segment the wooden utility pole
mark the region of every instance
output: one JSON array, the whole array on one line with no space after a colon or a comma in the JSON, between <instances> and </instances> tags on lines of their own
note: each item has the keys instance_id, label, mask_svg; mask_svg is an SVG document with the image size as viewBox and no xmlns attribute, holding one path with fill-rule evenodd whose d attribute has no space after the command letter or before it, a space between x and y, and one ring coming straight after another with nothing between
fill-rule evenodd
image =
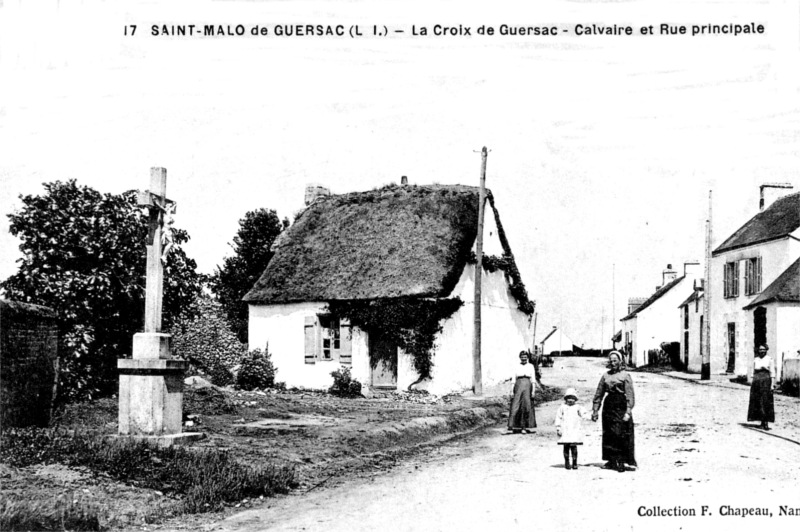
<instances>
[{"instance_id":1,"label":"wooden utility pole","mask_svg":"<svg viewBox=\"0 0 800 532\"><path fill-rule=\"evenodd\" d=\"M706 250L704 280L703 293L704 300L703 304L704 330L700 333L704 335L703 342L703 351L701 369L701 380L710 380L710 342L711 324L710 313L711 285L710 281L711 267L711 250L712 228L712 191L709 189L709 201L708 218L706 224Z\"/></svg>"},{"instance_id":2,"label":"wooden utility pole","mask_svg":"<svg viewBox=\"0 0 800 532\"><path fill-rule=\"evenodd\" d=\"M478 222L476 244L476 257L474 303L474 326L473 349L473 391L475 395L482 395L481 339L481 291L483 240L484 211L485 195L485 184L488 149L484 146L481 151L482 156L478 212Z\"/></svg>"},{"instance_id":3,"label":"wooden utility pole","mask_svg":"<svg viewBox=\"0 0 800 532\"><path fill-rule=\"evenodd\" d=\"M536 341L536 334L537 322L538 314L536 311L534 314L533 335L532 342L533 348L532 352L535 356L537 354Z\"/></svg>"}]
</instances>

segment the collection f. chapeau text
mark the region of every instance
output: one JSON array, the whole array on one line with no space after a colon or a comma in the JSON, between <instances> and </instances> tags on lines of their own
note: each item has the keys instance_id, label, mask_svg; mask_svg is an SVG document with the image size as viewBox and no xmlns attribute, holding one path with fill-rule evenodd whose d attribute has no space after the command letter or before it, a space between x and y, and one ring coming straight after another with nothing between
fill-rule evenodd
<instances>
[{"instance_id":1,"label":"collection f. chapeau text","mask_svg":"<svg viewBox=\"0 0 800 532\"><path fill-rule=\"evenodd\" d=\"M685 24L665 22L645 25L603 24L596 23L527 25L511 24L487 25L443 24L395 26L354 24L186 24L163 23L143 25L137 24L128 24L123 27L123 34L128 37L216 38L237 37L314 38L438 38L495 38L510 37L547 38L570 37L609 37L613 38L632 37L743 37L766 34L766 25L758 22L738 22L695 24Z\"/></svg>"},{"instance_id":2,"label":"collection f. chapeau text","mask_svg":"<svg viewBox=\"0 0 800 532\"><path fill-rule=\"evenodd\" d=\"M744 506L723 504L712 508L709 504L696 507L668 506L639 506L635 513L640 517L654 517L658 518L703 517L714 516L744 518L764 517L769 518L776 517L800 517L800 506L786 505L780 505L776 508L768 506Z\"/></svg>"}]
</instances>

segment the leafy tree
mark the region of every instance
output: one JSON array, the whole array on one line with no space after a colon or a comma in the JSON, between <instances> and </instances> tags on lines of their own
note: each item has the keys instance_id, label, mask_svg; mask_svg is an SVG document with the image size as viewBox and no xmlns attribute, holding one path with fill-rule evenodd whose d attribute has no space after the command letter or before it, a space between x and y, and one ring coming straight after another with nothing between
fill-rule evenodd
<instances>
[{"instance_id":1,"label":"leafy tree","mask_svg":"<svg viewBox=\"0 0 800 532\"><path fill-rule=\"evenodd\" d=\"M62 399L83 399L114 391L117 381L116 359L131 355L133 333L142 331L144 315L147 215L136 204L136 194L131 191L121 194L104 194L71 181L44 183L45 193L39 196L20 196L23 206L19 212L10 215L10 232L22 240L20 248L23 254L18 272L0 284L10 299L49 306L57 311L60 322L60 395ZM174 229L174 245L166 260L164 280L163 322L167 328L183 309L188 309L201 291L202 275L197 273L195 261L187 257L181 247L190 238L184 230Z\"/></svg>"},{"instance_id":2,"label":"leafy tree","mask_svg":"<svg viewBox=\"0 0 800 532\"><path fill-rule=\"evenodd\" d=\"M240 300L253 286L260 277L273 255L271 247L278 235L289 226L289 221L285 218L281 221L274 210L259 209L247 212L239 222L239 228L232 245L236 255L224 259L222 267L218 267L212 276L210 283L211 288L222 305L232 329L243 343L248 343L248 305Z\"/></svg>"}]
</instances>

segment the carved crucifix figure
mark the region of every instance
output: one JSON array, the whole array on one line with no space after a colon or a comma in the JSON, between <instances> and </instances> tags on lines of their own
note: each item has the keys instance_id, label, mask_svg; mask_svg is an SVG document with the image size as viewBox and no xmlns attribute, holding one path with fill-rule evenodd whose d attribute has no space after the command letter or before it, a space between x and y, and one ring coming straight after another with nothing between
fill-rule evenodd
<instances>
[{"instance_id":1,"label":"carved crucifix figure","mask_svg":"<svg viewBox=\"0 0 800 532\"><path fill-rule=\"evenodd\" d=\"M172 240L165 237L165 218L174 212L174 202L166 198L166 168L151 168L151 175L150 190L138 193L138 204L149 208L149 230L147 244L146 289L144 332L161 332L163 289L163 259L162 247L166 240Z\"/></svg>"}]
</instances>

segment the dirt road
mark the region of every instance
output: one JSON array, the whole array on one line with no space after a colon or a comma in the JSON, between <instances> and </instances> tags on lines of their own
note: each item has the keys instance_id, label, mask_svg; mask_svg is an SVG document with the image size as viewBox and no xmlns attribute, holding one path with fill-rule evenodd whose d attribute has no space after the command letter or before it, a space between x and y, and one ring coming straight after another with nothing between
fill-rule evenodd
<instances>
[{"instance_id":1,"label":"dirt road","mask_svg":"<svg viewBox=\"0 0 800 532\"><path fill-rule=\"evenodd\" d=\"M540 428L534 435L506 435L501 427L430 449L387 473L370 475L310 491L269 502L270 506L242 512L208 528L215 531L300 530L544 530L740 530L767 527L772 530L797 530L800 525L800 445L798 399L776 397L777 424L769 434L743 426L749 390L700 385L655 374L633 373L638 406L634 410L638 471L622 473L600 468L600 424L587 423L585 443L580 450L578 471L565 470L552 422L558 402L547 404L536 413ZM582 403L589 409L593 389L603 369L602 360L566 359L545 372L545 382L578 388ZM768 515L740 515L743 511Z\"/></svg>"}]
</instances>

